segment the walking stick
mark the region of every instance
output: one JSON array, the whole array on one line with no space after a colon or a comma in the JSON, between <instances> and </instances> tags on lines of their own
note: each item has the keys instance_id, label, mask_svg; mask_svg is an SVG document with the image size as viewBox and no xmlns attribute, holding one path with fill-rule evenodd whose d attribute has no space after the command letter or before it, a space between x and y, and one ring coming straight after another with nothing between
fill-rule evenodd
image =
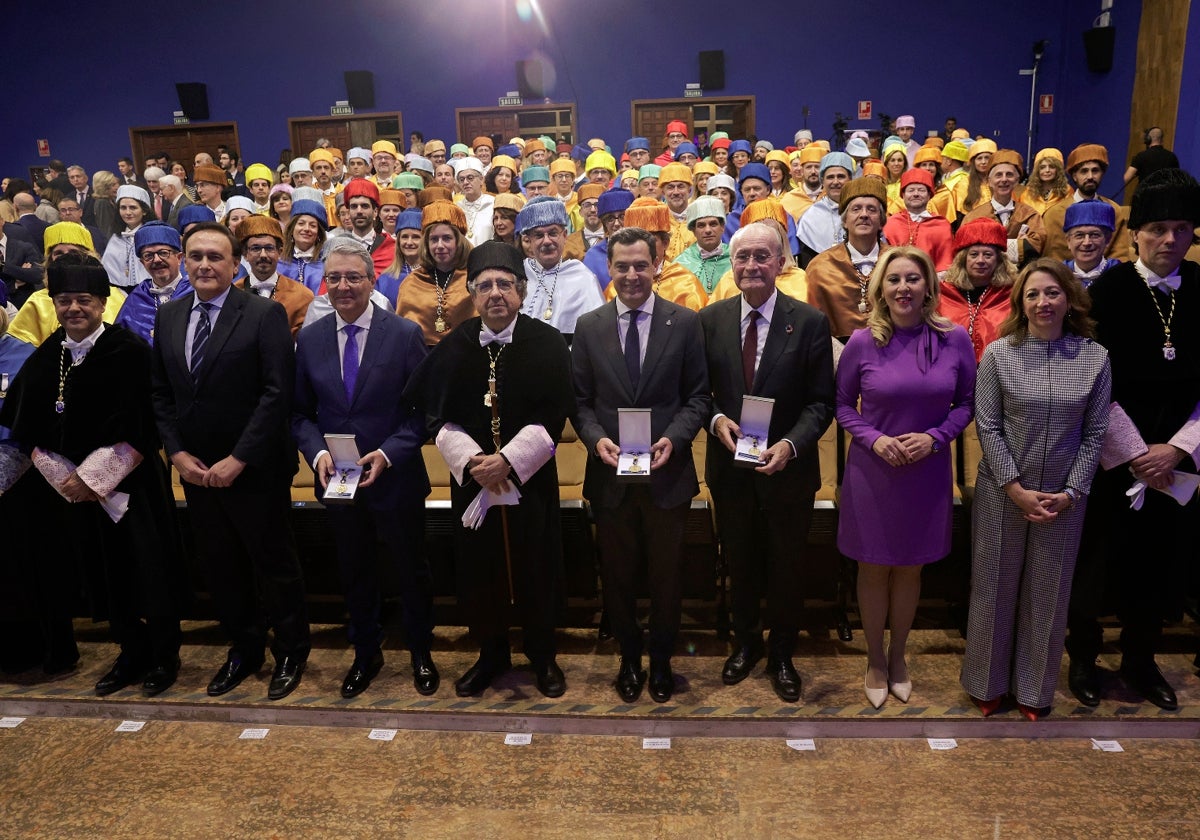
<instances>
[{"instance_id":1,"label":"walking stick","mask_svg":"<svg viewBox=\"0 0 1200 840\"><path fill-rule=\"evenodd\" d=\"M491 428L496 454L501 452L500 422L498 408L498 396L496 390L496 379L493 371L488 380L488 404L492 412ZM508 519L506 505L501 505L501 518L508 587L510 598L510 605L515 606L515 595L513 579Z\"/></svg>"}]
</instances>

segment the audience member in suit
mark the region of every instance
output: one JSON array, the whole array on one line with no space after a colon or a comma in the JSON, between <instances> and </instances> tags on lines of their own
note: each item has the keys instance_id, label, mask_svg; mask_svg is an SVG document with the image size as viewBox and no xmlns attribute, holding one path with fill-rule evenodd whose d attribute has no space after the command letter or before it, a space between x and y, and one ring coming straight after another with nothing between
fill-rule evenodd
<instances>
[{"instance_id":1,"label":"audience member in suit","mask_svg":"<svg viewBox=\"0 0 1200 840\"><path fill-rule=\"evenodd\" d=\"M198 548L222 627L232 641L228 657L207 688L210 696L224 695L263 664L268 625L273 629L272 652L277 660L267 696L274 701L287 695L300 683L310 646L303 580L289 524L291 478L297 470L296 450L288 427L295 374L293 345L284 309L274 302L231 288L241 252L240 244L226 226L209 222L191 228L183 240L186 272L195 294L170 301L158 310L155 331L153 382L156 417L166 452L181 477ZM260 600L267 616L260 615Z\"/></svg>"},{"instance_id":2,"label":"audience member in suit","mask_svg":"<svg viewBox=\"0 0 1200 840\"><path fill-rule=\"evenodd\" d=\"M62 161L56 159L50 161L47 167L49 171L48 185L60 191L65 195L72 191L74 182L70 178L70 170L78 167L65 167Z\"/></svg>"},{"instance_id":3,"label":"audience member in suit","mask_svg":"<svg viewBox=\"0 0 1200 840\"><path fill-rule=\"evenodd\" d=\"M118 160L117 164L119 184L137 186L147 189L147 184L138 174L131 158L123 157Z\"/></svg>"},{"instance_id":4,"label":"audience member in suit","mask_svg":"<svg viewBox=\"0 0 1200 840\"><path fill-rule=\"evenodd\" d=\"M96 220L94 206L94 198L86 170L82 166L74 165L67 169L68 185L63 191L63 196L73 196L79 204L83 213L82 223L86 226L96 226ZM115 194L115 183L112 190ZM104 238L111 234L111 230ZM52 187L55 182L51 182Z\"/></svg>"},{"instance_id":5,"label":"audience member in suit","mask_svg":"<svg viewBox=\"0 0 1200 840\"><path fill-rule=\"evenodd\" d=\"M635 578L641 556L646 558L650 593L650 695L657 703L669 700L675 687L670 663L681 620L681 565L686 517L699 487L690 446L710 414L711 398L699 317L691 311L653 293L660 241L641 228L624 228L608 240L608 263L617 299L578 318L571 355L577 403L576 431L589 450L584 493L592 505L599 541L605 608L613 632L621 647L621 662L615 683L618 695L628 704L636 701L647 678L641 666L644 635L637 619ZM641 466L650 474L649 484L624 484L616 473L620 453L630 451L630 441L621 441L618 412L621 407L650 409L650 447Z\"/></svg>"},{"instance_id":6,"label":"audience member in suit","mask_svg":"<svg viewBox=\"0 0 1200 840\"><path fill-rule=\"evenodd\" d=\"M82 209L73 194L61 198L56 206L60 216L60 222L72 222L86 228L93 244L92 248L98 256L102 256L107 244L107 237L103 237L98 227L82 225Z\"/></svg>"},{"instance_id":7,"label":"audience member in suit","mask_svg":"<svg viewBox=\"0 0 1200 840\"><path fill-rule=\"evenodd\" d=\"M42 254L36 251L21 225L14 223L7 223L0 230L0 277L6 288L8 301L19 310L29 295L43 286ZM15 238L20 234L26 235L23 239Z\"/></svg>"},{"instance_id":8,"label":"audience member in suit","mask_svg":"<svg viewBox=\"0 0 1200 840\"><path fill-rule=\"evenodd\" d=\"M745 679L763 655L761 599L767 597L766 619L771 628L768 646L768 673L777 696L789 703L799 699L802 684L791 660L798 635L798 613L802 598L800 579L815 493L820 484L817 444L834 415L834 388L831 339L827 318L813 307L776 292L775 281L785 264L785 237L767 225L754 223L740 229L729 242L735 281L742 294L707 306L700 314L713 396L713 414L706 460L706 480L713 493L718 528L730 568L735 649L724 665L722 680L730 686ZM733 453L740 430L742 399L747 395L774 399L767 444L758 467L747 469L734 464Z\"/></svg>"},{"instance_id":9,"label":"audience member in suit","mask_svg":"<svg viewBox=\"0 0 1200 840\"><path fill-rule=\"evenodd\" d=\"M194 203L185 190L183 182L176 175L167 175L159 179L160 190L165 203L169 203L166 221L174 227L178 227L178 220L179 212L184 208Z\"/></svg>"},{"instance_id":10,"label":"audience member in suit","mask_svg":"<svg viewBox=\"0 0 1200 840\"><path fill-rule=\"evenodd\" d=\"M424 417L401 396L413 371L426 355L423 333L416 324L371 304L375 273L371 256L362 244L346 236L335 239L325 260L325 277L334 314L321 319L299 335L292 430L322 489L339 474L323 437L328 433L354 435L363 473L352 503L327 505L350 618L348 633L356 654L340 690L347 699L362 693L383 667L380 566L385 565L398 573L405 634L410 649L415 688L422 696L435 693L440 677L430 655L433 628L431 574L424 552L424 499L430 488L421 451L426 438Z\"/></svg>"},{"instance_id":11,"label":"audience member in suit","mask_svg":"<svg viewBox=\"0 0 1200 840\"><path fill-rule=\"evenodd\" d=\"M43 234L49 224L36 215L37 205L37 199L29 193L19 193L13 197L14 207L18 215L17 224L23 227L29 235L39 259L44 251L44 245Z\"/></svg>"}]
</instances>

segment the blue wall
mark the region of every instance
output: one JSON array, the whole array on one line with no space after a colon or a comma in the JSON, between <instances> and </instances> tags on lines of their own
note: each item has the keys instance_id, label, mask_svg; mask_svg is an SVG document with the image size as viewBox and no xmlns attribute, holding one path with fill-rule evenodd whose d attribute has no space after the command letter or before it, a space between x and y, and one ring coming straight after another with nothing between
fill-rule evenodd
<instances>
[{"instance_id":1,"label":"blue wall","mask_svg":"<svg viewBox=\"0 0 1200 840\"><path fill-rule=\"evenodd\" d=\"M206 82L212 119L238 121L243 160L274 162L287 141L286 118L324 114L335 100L346 98L342 71L361 68L374 72L377 110L402 110L406 129L452 140L455 107L489 106L515 86L514 61L538 56L555 69L554 101L577 101L581 136L602 136L615 146L630 134L630 99L680 97L686 83L698 81L698 50L723 49L726 56L726 94L757 96L757 134L783 146L803 123L802 106L812 109L808 124L817 136L829 136L835 111L854 116L857 99L872 99L877 114L914 113L920 135L954 114L961 125L1024 152L1029 104L1029 80L1017 71L1032 64L1032 42L1048 39L1038 91L1055 94L1055 114L1040 117L1034 148L1098 141L1109 146L1115 162L1124 158L1140 3L1118 0L1114 21L1118 32L1116 69L1104 76L1086 73L1081 35L1099 9L1099 0L1011 0L1002 8L966 7L956 0L927 0L910 16L894 3L865 4L867 12L832 14L828 3L805 0L758 0L750 18L728 3L652 4L637 0L589 4L577 0L540 0L544 19L515 0L458 0L450 5L404 0L257 0L253 3L159 4L153 27L139 11L113 4L18 0L5 16L8 32L44 32L47 20L71 21L60 30L77 33L87 54L77 59L56 48L31 65L28 82L7 73L0 82L6 112L0 134L0 167L8 174L38 163L35 140L48 137L54 157L89 168L113 168L117 157L129 153L128 126L168 124L176 107L175 81ZM110 46L112 59L102 59L99 44ZM1200 44L1195 24L1188 43Z\"/></svg>"}]
</instances>

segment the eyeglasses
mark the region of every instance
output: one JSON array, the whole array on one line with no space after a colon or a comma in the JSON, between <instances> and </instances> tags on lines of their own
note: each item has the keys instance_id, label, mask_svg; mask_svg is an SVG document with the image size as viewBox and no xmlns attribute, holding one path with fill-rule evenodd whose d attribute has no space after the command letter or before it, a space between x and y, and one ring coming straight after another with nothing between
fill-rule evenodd
<instances>
[{"instance_id":1,"label":"eyeglasses","mask_svg":"<svg viewBox=\"0 0 1200 840\"><path fill-rule=\"evenodd\" d=\"M1104 231L1089 231L1073 230L1067 236L1073 241L1102 241L1105 237Z\"/></svg>"},{"instance_id":2,"label":"eyeglasses","mask_svg":"<svg viewBox=\"0 0 1200 840\"><path fill-rule=\"evenodd\" d=\"M342 274L339 273L335 274L328 274L325 278L327 286L334 287L341 285L343 281L350 286L358 286L369 278L364 274L358 273L354 273Z\"/></svg>"},{"instance_id":3,"label":"eyeglasses","mask_svg":"<svg viewBox=\"0 0 1200 840\"><path fill-rule=\"evenodd\" d=\"M503 293L507 293L513 291L516 286L515 281L506 279L493 280L478 282L475 285L475 293L490 294L493 290L497 290Z\"/></svg>"},{"instance_id":4,"label":"eyeglasses","mask_svg":"<svg viewBox=\"0 0 1200 840\"><path fill-rule=\"evenodd\" d=\"M247 252L252 254L261 253L266 254L275 253L280 249L274 244L262 244L258 245L250 245L246 247Z\"/></svg>"},{"instance_id":5,"label":"eyeglasses","mask_svg":"<svg viewBox=\"0 0 1200 840\"><path fill-rule=\"evenodd\" d=\"M780 259L779 257L769 251L764 250L755 252L739 251L731 257L733 262L742 265L752 261L758 264L766 264L774 260Z\"/></svg>"},{"instance_id":6,"label":"eyeglasses","mask_svg":"<svg viewBox=\"0 0 1200 840\"><path fill-rule=\"evenodd\" d=\"M140 256L141 262L150 263L158 259L166 261L180 252L166 248L154 251L143 251Z\"/></svg>"}]
</instances>

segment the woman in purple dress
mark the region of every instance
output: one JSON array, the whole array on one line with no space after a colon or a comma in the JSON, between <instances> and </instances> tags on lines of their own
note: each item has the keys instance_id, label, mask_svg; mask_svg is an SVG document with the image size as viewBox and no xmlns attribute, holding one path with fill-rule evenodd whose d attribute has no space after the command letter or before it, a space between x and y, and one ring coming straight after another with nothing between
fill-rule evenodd
<instances>
[{"instance_id":1,"label":"woman in purple dress","mask_svg":"<svg viewBox=\"0 0 1200 840\"><path fill-rule=\"evenodd\" d=\"M867 327L851 334L837 369L837 421L852 436L841 493L838 538L839 551L858 562L858 602L869 654L864 688L870 704L879 709L890 693L906 703L912 690L904 652L919 598L921 566L948 555L951 543L952 473L949 446L971 420L976 365L973 347L965 330L937 314L940 287L929 255L916 247L902 246L886 251L870 277L868 292L871 308ZM890 620L890 648L884 647L884 629Z\"/></svg>"}]
</instances>

